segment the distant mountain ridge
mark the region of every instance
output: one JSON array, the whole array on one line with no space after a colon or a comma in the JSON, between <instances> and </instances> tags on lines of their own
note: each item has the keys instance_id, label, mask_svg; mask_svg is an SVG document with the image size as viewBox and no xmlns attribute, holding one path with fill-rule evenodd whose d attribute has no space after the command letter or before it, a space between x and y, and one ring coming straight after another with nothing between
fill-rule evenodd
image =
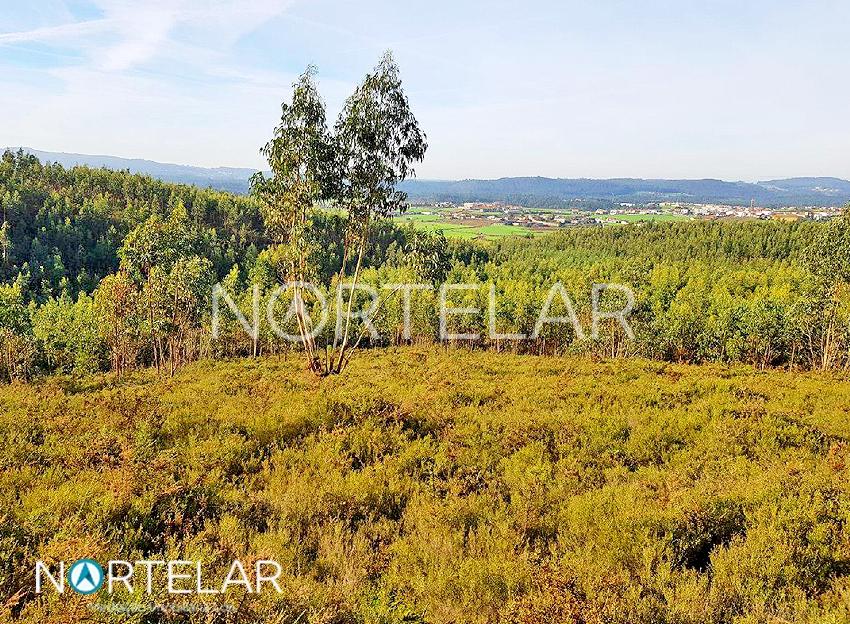
<instances>
[{"instance_id":1,"label":"distant mountain ridge","mask_svg":"<svg viewBox=\"0 0 850 624\"><path fill-rule=\"evenodd\" d=\"M16 148L6 148L15 151L19 149L34 155L43 162L57 162L65 167L83 165L96 168L106 168L114 170L128 170L132 173L144 174L169 182L191 184L202 187L208 187L243 194L248 191L248 179L257 170L249 168L218 167L212 168L165 163L142 159L134 159L103 155L89 155L73 153L48 152L26 147Z\"/></svg>"},{"instance_id":2,"label":"distant mountain ridge","mask_svg":"<svg viewBox=\"0 0 850 624\"><path fill-rule=\"evenodd\" d=\"M684 180L625 178L601 179L560 179L540 177L512 177L499 179L433 180L408 180L400 185L413 202L504 202L530 206L561 207L577 201L596 200L615 203L643 203L661 201L674 201L747 205L752 201L761 206L840 206L850 202L850 181L832 177L801 177L755 182L732 182L714 179ZM249 186L248 180L256 169L224 167L208 168L110 156L47 152L24 147L24 151L33 154L44 162L57 162L67 167L82 165L122 170L149 175L166 181L190 184L238 193L247 193Z\"/></svg>"},{"instance_id":3,"label":"distant mountain ridge","mask_svg":"<svg viewBox=\"0 0 850 624\"><path fill-rule=\"evenodd\" d=\"M763 181L755 183L722 181L714 179L686 180L621 178L609 179L558 179L535 177L522 177L491 180L431 181L406 181L401 188L418 200L463 202L472 201L506 201L510 203L557 206L573 200L607 200L614 203L643 203L661 201L747 205L753 200L760 206L826 206L843 205L850 201L850 182L836 178L797 178Z\"/></svg>"}]
</instances>

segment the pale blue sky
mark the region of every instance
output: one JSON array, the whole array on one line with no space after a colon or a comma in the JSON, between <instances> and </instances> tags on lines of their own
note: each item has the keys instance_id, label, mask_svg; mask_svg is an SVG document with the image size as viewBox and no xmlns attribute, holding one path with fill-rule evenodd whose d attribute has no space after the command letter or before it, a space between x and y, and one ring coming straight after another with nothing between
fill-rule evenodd
<instances>
[{"instance_id":1,"label":"pale blue sky","mask_svg":"<svg viewBox=\"0 0 850 624\"><path fill-rule=\"evenodd\" d=\"M207 166L261 166L258 150L269 136L292 81L307 63L315 63L332 117L356 83L388 47L395 52L412 105L429 137L430 149L418 172L423 179L536 175L559 177L714 177L749 180L796 175L850 176L850 4L845 0L786 1L782 0L504 1L156 0L0 0L0 145L24 145L46 150L116 155Z\"/></svg>"}]
</instances>

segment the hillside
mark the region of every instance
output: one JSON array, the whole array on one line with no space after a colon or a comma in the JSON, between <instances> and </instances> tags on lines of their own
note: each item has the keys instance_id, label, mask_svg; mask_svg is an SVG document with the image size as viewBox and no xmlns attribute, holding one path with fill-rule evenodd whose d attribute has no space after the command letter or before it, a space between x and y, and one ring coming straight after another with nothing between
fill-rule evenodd
<instances>
[{"instance_id":1,"label":"hillside","mask_svg":"<svg viewBox=\"0 0 850 624\"><path fill-rule=\"evenodd\" d=\"M218 167L210 168L157 162L149 160L100 155L89 155L73 153L47 152L22 146L23 151L34 155L44 163L56 162L67 168L80 165L96 168L105 168L117 171L127 171L131 173L148 175L166 182L195 185L199 187L244 194L248 189L248 179L257 170L246 168ZM19 148L8 148L14 150Z\"/></svg>"},{"instance_id":2,"label":"hillside","mask_svg":"<svg viewBox=\"0 0 850 624\"><path fill-rule=\"evenodd\" d=\"M360 359L341 377L321 380L304 372L300 358L195 363L166 381L145 370L117 384L110 375L77 381L55 376L35 385L0 385L0 542L3 558L0 606L23 622L70 621L84 613L98 621L118 621L85 608L92 600L106 606L109 597L31 593L32 560L202 558L215 570L234 557L276 559L284 567L283 594L190 597L211 607L238 609L239 621L318 622L662 622L847 621L849 592L850 436L847 375L758 372L746 367L686 366L636 360L600 361L456 351L386 350ZM115 603L146 603L148 599L117 592ZM176 597L159 595L151 601L173 603Z\"/></svg>"},{"instance_id":3,"label":"hillside","mask_svg":"<svg viewBox=\"0 0 850 624\"><path fill-rule=\"evenodd\" d=\"M387 221L374 222L362 257L362 281L379 289L393 283L429 283L434 290L419 292L410 303L409 340L421 345L448 340L443 329L469 336L468 346L529 353L640 356L675 362L743 362L762 367L845 368L850 356L850 291L832 286L843 259L835 256L836 242L849 235L850 218L829 223L764 221L660 223L618 228L567 228L531 240L506 237L488 244L457 240ZM256 287L264 311L289 271L263 225L262 203L255 198L159 181L148 176L81 167L43 166L34 156L5 153L0 161L0 200L4 219L0 226L0 381L23 381L57 372L82 374L156 366L178 367L196 359L281 352L293 347L266 319L255 342L227 307L213 341L213 284L220 282L249 317ZM343 267L352 272L355 257L345 254L346 217L330 210L311 214L310 247L321 251L310 258L311 275L327 301L335 301L333 282ZM633 291L635 304L629 319L632 336L618 322L598 323L594 337L593 284L622 284ZM373 320L378 336L369 336L362 346L398 346L404 344L405 307L398 296L388 298ZM557 284L565 285L581 328L547 322L536 331L540 313ZM439 289L445 284L468 284L466 301L478 311L452 317L441 329ZM506 344L489 336L489 284L496 286L498 332L525 334L527 339ZM333 349L336 323L327 323L315 339ZM813 265L814 258L835 258L835 265ZM606 301L616 310L616 297Z\"/></svg>"},{"instance_id":4,"label":"hillside","mask_svg":"<svg viewBox=\"0 0 850 624\"><path fill-rule=\"evenodd\" d=\"M761 206L839 206L850 202L850 182L836 178L793 178L752 183L723 181L714 179L686 180L623 178L611 179L559 179L540 177L510 177L490 180L408 180L400 185L413 202L436 202L499 201L531 206L560 207L572 200L595 200L640 203L659 201L679 201L703 203L749 204L752 199ZM257 170L246 168L208 168L162 163L139 159L47 152L24 147L24 151L35 155L44 162L58 162L64 166L85 165L144 174L169 182L190 184L238 193L247 193L249 177Z\"/></svg>"},{"instance_id":5,"label":"hillside","mask_svg":"<svg viewBox=\"0 0 850 624\"><path fill-rule=\"evenodd\" d=\"M415 200L464 202L473 201L501 201L532 206L558 207L571 200L607 200L611 202L639 203L671 201L749 205L752 199L760 206L831 206L842 205L850 201L850 182L831 178L797 178L754 183L725 181L716 179L684 180L625 178L617 179L557 179L536 177L489 180L433 181L411 179L400 186Z\"/></svg>"}]
</instances>

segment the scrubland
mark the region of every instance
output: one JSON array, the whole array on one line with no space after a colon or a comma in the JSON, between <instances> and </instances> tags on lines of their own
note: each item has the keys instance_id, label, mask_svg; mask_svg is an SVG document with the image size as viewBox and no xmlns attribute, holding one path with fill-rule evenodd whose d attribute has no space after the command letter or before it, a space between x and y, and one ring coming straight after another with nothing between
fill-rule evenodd
<instances>
[{"instance_id":1,"label":"scrubland","mask_svg":"<svg viewBox=\"0 0 850 624\"><path fill-rule=\"evenodd\" d=\"M33 383L0 386L0 601L6 622L453 622L842 622L850 620L850 446L850 380L845 373L797 373L721 365L689 366L637 359L611 360L525 356L476 351L408 348L362 353L343 375L321 378L305 371L299 356L196 362L165 379L146 369L125 376L49 377ZM234 560L276 559L284 567L283 591L196 597L33 593L33 562L80 559L201 559L212 571ZM206 603L210 610L187 615L155 611L118 614L93 610L92 605L150 603Z\"/></svg>"}]
</instances>

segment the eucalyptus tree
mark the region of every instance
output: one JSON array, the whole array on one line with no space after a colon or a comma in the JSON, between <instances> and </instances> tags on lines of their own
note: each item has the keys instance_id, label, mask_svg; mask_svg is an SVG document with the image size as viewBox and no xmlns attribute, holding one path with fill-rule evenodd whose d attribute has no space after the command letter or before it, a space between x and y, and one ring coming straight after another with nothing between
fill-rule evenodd
<instances>
[{"instance_id":1,"label":"eucalyptus tree","mask_svg":"<svg viewBox=\"0 0 850 624\"><path fill-rule=\"evenodd\" d=\"M13 246L11 238L11 228L4 215L2 225L0 225L0 265L5 265L9 260Z\"/></svg>"},{"instance_id":2,"label":"eucalyptus tree","mask_svg":"<svg viewBox=\"0 0 850 624\"><path fill-rule=\"evenodd\" d=\"M842 324L841 313L841 302L850 279L850 206L848 206L840 217L831 221L826 227L820 231L808 253L809 266L816 280L817 307L820 311L814 324L820 340L808 340L817 343L820 359L820 368L829 369L840 356L843 347L842 340L848 340L846 322ZM811 335L811 325L806 330ZM850 352L845 355L850 362Z\"/></svg>"},{"instance_id":3,"label":"eucalyptus tree","mask_svg":"<svg viewBox=\"0 0 850 624\"><path fill-rule=\"evenodd\" d=\"M340 168L341 185L337 191L340 203L348 211L348 230L345 243L340 277L346 272L350 256L357 253L346 308L346 316L342 336L335 336L333 348L330 352L327 372L341 373L347 362L346 353L349 346L351 311L371 226L374 221L406 211L406 194L396 188L397 184L415 174L413 163L423 160L427 147L427 140L412 111L402 86L399 69L391 53L387 52L373 71L369 73L345 103L335 127L335 136Z\"/></svg>"},{"instance_id":4,"label":"eucalyptus tree","mask_svg":"<svg viewBox=\"0 0 850 624\"><path fill-rule=\"evenodd\" d=\"M94 312L102 336L106 343L110 353L111 368L119 378L124 371L135 363L139 333L138 292L136 285L127 272L121 271L105 277L101 280L94 294Z\"/></svg>"},{"instance_id":5,"label":"eucalyptus tree","mask_svg":"<svg viewBox=\"0 0 850 624\"><path fill-rule=\"evenodd\" d=\"M27 379L34 355L33 342L30 338L31 334L31 324L30 315L24 297L23 280L19 278L13 283L0 285L0 377L12 381L16 379Z\"/></svg>"},{"instance_id":6,"label":"eucalyptus tree","mask_svg":"<svg viewBox=\"0 0 850 624\"><path fill-rule=\"evenodd\" d=\"M213 282L212 263L207 259L195 255L178 258L168 270L163 267L155 267L153 271L154 292L152 297L160 332L165 338L169 367L169 373L173 376L177 367L189 359L190 341L197 332L207 308L208 295L211 291Z\"/></svg>"},{"instance_id":7,"label":"eucalyptus tree","mask_svg":"<svg viewBox=\"0 0 850 624\"><path fill-rule=\"evenodd\" d=\"M182 205L176 205L167 221L154 215L132 230L128 235L119 251L121 262L121 268L138 287L145 302L148 330L154 362L159 373L165 361L165 341L167 330L167 320L156 300L156 296L163 288L175 265L182 260L196 255L198 233L189 226L187 213Z\"/></svg>"},{"instance_id":8,"label":"eucalyptus tree","mask_svg":"<svg viewBox=\"0 0 850 624\"><path fill-rule=\"evenodd\" d=\"M311 321L304 308L304 284L315 275L316 238L314 234L311 216L317 203L335 196L339 187L334 165L335 155L326 122L325 107L314 80L315 69L310 65L294 84L291 102L282 104L280 122L275 129L273 137L261 150L269 165L270 175L258 173L251 179L252 193L259 198L266 231L277 248L275 255L279 260L279 276L284 281L294 284L297 324L311 370L322 372L323 366L312 333Z\"/></svg>"},{"instance_id":9,"label":"eucalyptus tree","mask_svg":"<svg viewBox=\"0 0 850 624\"><path fill-rule=\"evenodd\" d=\"M447 240L441 231L433 232L417 229L412 224L405 232L404 259L406 264L412 268L418 278L436 286L443 282L451 269L451 261Z\"/></svg>"},{"instance_id":10,"label":"eucalyptus tree","mask_svg":"<svg viewBox=\"0 0 850 624\"><path fill-rule=\"evenodd\" d=\"M102 368L106 361L106 351L108 346L101 331L100 320L96 317L93 297L81 292L75 301L67 294L49 300L31 311L32 334L38 343L43 363L47 365L48 370L64 373L89 374L96 372Z\"/></svg>"}]
</instances>

